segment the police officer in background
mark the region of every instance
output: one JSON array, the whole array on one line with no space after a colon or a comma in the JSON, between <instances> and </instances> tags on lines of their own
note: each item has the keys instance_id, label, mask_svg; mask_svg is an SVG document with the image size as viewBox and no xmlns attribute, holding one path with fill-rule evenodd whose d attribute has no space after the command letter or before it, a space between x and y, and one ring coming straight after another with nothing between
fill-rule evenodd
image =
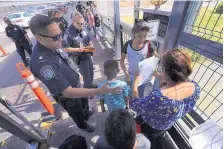
<instances>
[{"instance_id":1,"label":"police officer in background","mask_svg":"<svg viewBox=\"0 0 224 149\"><path fill-rule=\"evenodd\" d=\"M65 51L69 53L69 57L78 65L79 69L79 71L83 77L84 85L85 86L82 87L87 88L91 86L95 86L91 83L93 83L93 74L94 76L93 69L93 63L91 57L92 53L86 53L82 47L83 46L84 47L89 46L94 47L92 41L91 42L91 37L89 33L85 27L84 29L84 24L85 22L83 17L81 13L77 12L75 14L74 12L72 17L73 21L73 24L71 24L66 32L65 31L64 38L63 46L65 49Z\"/></svg>"},{"instance_id":2,"label":"police officer in background","mask_svg":"<svg viewBox=\"0 0 224 149\"><path fill-rule=\"evenodd\" d=\"M57 11L55 11L54 14L53 18L56 23L58 23L59 26L62 32L64 32L68 27L68 22L62 17L61 16L59 12Z\"/></svg>"},{"instance_id":3,"label":"police officer in background","mask_svg":"<svg viewBox=\"0 0 224 149\"><path fill-rule=\"evenodd\" d=\"M95 128L87 123L88 118L91 114L88 110L83 108L82 97L89 96L94 96L98 94L109 93L114 93L119 92L122 88L110 88L106 85L101 88L93 89L88 89L80 88L80 76L78 71L76 65L70 61L61 48L62 40L62 34L59 27L57 23L47 16L41 15L36 15L31 19L30 24L30 28L36 39L37 43L34 48L32 57L31 58L30 67L33 74L46 85L52 95L58 103L62 105L79 128L84 130L88 132L92 132Z\"/></svg>"},{"instance_id":4,"label":"police officer in background","mask_svg":"<svg viewBox=\"0 0 224 149\"><path fill-rule=\"evenodd\" d=\"M31 58L32 52L32 44L28 36L27 37L27 32L22 28L17 25L12 24L12 22L8 19L10 18L4 17L3 19L5 23L5 24L9 25L5 28L6 33L6 37L7 36L15 43L17 51L21 58L25 66L28 66L29 64L26 58L25 51L26 49L26 51L30 56Z\"/></svg>"}]
</instances>

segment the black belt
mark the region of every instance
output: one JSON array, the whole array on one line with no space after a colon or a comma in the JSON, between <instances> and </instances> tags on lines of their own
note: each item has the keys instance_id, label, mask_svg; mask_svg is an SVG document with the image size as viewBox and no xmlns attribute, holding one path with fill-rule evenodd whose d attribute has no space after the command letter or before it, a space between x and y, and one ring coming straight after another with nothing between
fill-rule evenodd
<instances>
[{"instance_id":1,"label":"black belt","mask_svg":"<svg viewBox=\"0 0 224 149\"><path fill-rule=\"evenodd\" d=\"M16 43L20 43L25 40L27 39L25 38L21 38L23 39L16 40Z\"/></svg>"}]
</instances>

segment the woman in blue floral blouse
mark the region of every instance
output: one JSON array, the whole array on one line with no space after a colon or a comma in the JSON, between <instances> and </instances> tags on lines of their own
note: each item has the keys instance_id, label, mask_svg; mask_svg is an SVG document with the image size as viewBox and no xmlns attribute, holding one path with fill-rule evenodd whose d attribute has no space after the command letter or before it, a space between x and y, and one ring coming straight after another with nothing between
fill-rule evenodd
<instances>
[{"instance_id":1,"label":"woman in blue floral blouse","mask_svg":"<svg viewBox=\"0 0 224 149\"><path fill-rule=\"evenodd\" d=\"M155 145L156 138L162 134L167 130L172 127L177 120L182 117L187 113L194 108L196 101L199 99L200 89L197 83L188 79L188 78L192 71L190 57L183 50L175 49L166 52L161 58L161 63L160 61L161 69L161 74L158 75L164 83L165 80L165 85L159 89L154 90L149 93L146 97L139 99L137 86L141 77L136 76L133 87L133 99L130 103L131 108L138 114L137 122L141 124L141 129L142 133L146 135L150 140L152 144L152 149Z\"/></svg>"}]
</instances>

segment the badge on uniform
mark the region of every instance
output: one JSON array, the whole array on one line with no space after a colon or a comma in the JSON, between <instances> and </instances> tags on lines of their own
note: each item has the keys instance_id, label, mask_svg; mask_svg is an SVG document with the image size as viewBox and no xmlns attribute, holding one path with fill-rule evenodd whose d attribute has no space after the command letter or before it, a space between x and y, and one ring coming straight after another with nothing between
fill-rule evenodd
<instances>
[{"instance_id":1,"label":"badge on uniform","mask_svg":"<svg viewBox=\"0 0 224 149\"><path fill-rule=\"evenodd\" d=\"M54 76L55 78L55 74L51 66L49 65L45 65L47 66L43 66L40 71L40 72L45 79L49 80L53 78Z\"/></svg>"}]
</instances>

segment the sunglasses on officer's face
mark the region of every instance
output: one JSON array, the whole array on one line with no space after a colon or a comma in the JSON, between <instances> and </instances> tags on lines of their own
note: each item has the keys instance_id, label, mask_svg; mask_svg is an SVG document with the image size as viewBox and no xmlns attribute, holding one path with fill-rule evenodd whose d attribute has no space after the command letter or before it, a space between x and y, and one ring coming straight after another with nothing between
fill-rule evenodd
<instances>
[{"instance_id":1,"label":"sunglasses on officer's face","mask_svg":"<svg viewBox=\"0 0 224 149\"><path fill-rule=\"evenodd\" d=\"M76 21L75 22L80 25L85 25L85 23L80 23Z\"/></svg>"},{"instance_id":2,"label":"sunglasses on officer's face","mask_svg":"<svg viewBox=\"0 0 224 149\"><path fill-rule=\"evenodd\" d=\"M51 36L39 34L41 36L45 37L52 38L53 41L58 41L62 36L61 32L60 34L59 34L55 36Z\"/></svg>"}]
</instances>

